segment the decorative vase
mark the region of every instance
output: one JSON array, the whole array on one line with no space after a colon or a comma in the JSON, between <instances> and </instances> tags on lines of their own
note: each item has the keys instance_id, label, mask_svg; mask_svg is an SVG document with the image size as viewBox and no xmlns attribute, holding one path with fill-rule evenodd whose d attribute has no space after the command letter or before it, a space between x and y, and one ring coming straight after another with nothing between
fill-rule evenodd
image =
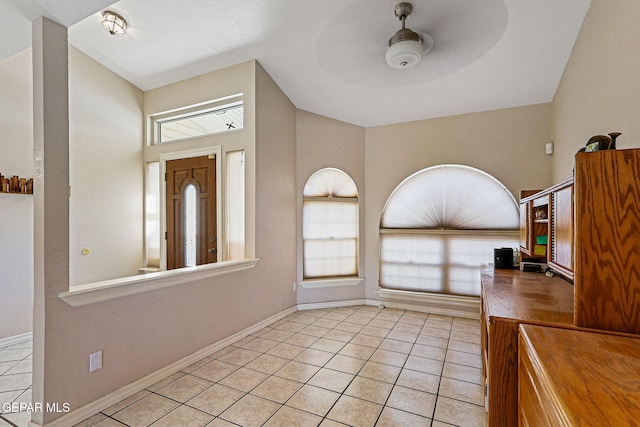
<instances>
[{"instance_id":1,"label":"decorative vase","mask_svg":"<svg viewBox=\"0 0 640 427\"><path fill-rule=\"evenodd\" d=\"M611 138L611 142L608 148L610 150L616 149L616 138L622 134L619 132L613 132L608 134Z\"/></svg>"}]
</instances>

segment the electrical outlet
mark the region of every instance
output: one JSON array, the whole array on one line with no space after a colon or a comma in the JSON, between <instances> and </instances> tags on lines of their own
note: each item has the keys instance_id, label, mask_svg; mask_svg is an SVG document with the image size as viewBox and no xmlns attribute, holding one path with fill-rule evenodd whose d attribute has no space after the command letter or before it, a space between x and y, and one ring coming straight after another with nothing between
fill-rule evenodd
<instances>
[{"instance_id":1,"label":"electrical outlet","mask_svg":"<svg viewBox=\"0 0 640 427\"><path fill-rule=\"evenodd\" d=\"M89 363L89 372L93 372L101 368L102 366L102 350L98 351L90 354Z\"/></svg>"},{"instance_id":2,"label":"electrical outlet","mask_svg":"<svg viewBox=\"0 0 640 427\"><path fill-rule=\"evenodd\" d=\"M299 283L295 282L293 284L293 291L296 292L297 290L298 284Z\"/></svg>"}]
</instances>

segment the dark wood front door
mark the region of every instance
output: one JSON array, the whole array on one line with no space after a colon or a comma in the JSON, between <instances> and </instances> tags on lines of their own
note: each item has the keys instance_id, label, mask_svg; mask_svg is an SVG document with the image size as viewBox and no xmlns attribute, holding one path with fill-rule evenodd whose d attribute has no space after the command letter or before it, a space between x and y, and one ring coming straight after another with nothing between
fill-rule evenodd
<instances>
[{"instance_id":1,"label":"dark wood front door","mask_svg":"<svg viewBox=\"0 0 640 427\"><path fill-rule=\"evenodd\" d=\"M167 269L173 269L187 266L187 256L198 265L217 262L216 202L216 180L215 155L166 161L166 213ZM186 192L191 187L191 194L195 194L195 209L188 212ZM188 222L194 222L195 238L189 241L186 228Z\"/></svg>"}]
</instances>

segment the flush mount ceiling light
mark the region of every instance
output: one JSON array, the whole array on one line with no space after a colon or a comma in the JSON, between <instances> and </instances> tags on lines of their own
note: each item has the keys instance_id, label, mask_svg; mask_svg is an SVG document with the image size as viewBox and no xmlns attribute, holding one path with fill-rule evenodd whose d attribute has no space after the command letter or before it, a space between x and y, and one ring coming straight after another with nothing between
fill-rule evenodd
<instances>
[{"instance_id":1,"label":"flush mount ceiling light","mask_svg":"<svg viewBox=\"0 0 640 427\"><path fill-rule=\"evenodd\" d=\"M402 23L402 28L395 33L389 40L389 44L385 56L387 64L391 67L397 69L408 68L417 64L425 53L433 46L433 39L427 34L423 34L422 41L419 34L405 27L406 18L410 15L413 9L412 4L407 2L402 2L397 5L394 10L395 15Z\"/></svg>"},{"instance_id":2,"label":"flush mount ceiling light","mask_svg":"<svg viewBox=\"0 0 640 427\"><path fill-rule=\"evenodd\" d=\"M121 36L125 34L127 30L127 23L125 19L120 15L112 11L104 11L102 14L102 24L107 30L110 34L115 35Z\"/></svg>"}]
</instances>

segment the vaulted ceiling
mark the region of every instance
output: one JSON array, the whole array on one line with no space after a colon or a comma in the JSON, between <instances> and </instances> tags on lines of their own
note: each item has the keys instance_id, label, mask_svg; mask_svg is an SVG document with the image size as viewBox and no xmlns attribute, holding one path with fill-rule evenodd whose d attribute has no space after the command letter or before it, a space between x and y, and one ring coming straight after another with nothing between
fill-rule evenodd
<instances>
[{"instance_id":1,"label":"vaulted ceiling","mask_svg":"<svg viewBox=\"0 0 640 427\"><path fill-rule=\"evenodd\" d=\"M548 102L552 100L591 0L412 0L413 12L406 22L408 28L433 38L434 46L414 68L394 70L385 63L384 55L388 40L401 26L393 12L398 0L122 0L112 4L112 0L0 0L0 59L7 58L30 45L30 21L41 14L69 27L69 43L143 90L147 90L256 58L298 108L365 127ZM130 26L124 37L109 35L100 24L101 12L107 8L124 16Z\"/></svg>"}]
</instances>

